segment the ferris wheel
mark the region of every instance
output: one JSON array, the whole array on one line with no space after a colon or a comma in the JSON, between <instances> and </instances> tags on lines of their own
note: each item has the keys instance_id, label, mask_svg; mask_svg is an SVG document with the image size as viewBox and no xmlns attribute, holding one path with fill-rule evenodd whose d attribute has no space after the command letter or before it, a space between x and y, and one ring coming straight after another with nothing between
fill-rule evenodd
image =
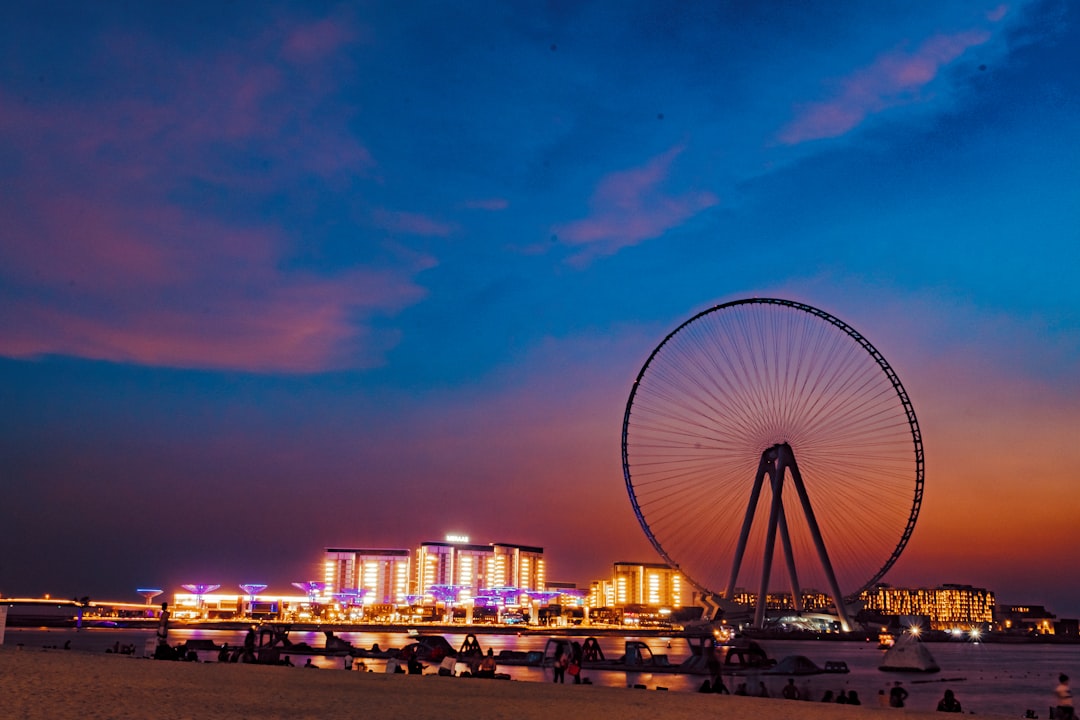
<instances>
[{"instance_id":1,"label":"ferris wheel","mask_svg":"<svg viewBox=\"0 0 1080 720\"><path fill-rule=\"evenodd\" d=\"M769 592L790 591L795 609L801 610L803 593L813 589L832 596L844 627L851 627L843 605L880 580L900 556L915 526L922 500L924 480L923 444L914 409L896 373L874 346L845 322L809 305L782 299L754 298L724 303L695 315L666 336L647 359L630 392L622 427L622 457L626 488L641 527L659 554L703 593L733 600L747 583L757 599L755 625L764 623L765 598ZM773 572L778 553L784 571Z\"/></svg>"}]
</instances>

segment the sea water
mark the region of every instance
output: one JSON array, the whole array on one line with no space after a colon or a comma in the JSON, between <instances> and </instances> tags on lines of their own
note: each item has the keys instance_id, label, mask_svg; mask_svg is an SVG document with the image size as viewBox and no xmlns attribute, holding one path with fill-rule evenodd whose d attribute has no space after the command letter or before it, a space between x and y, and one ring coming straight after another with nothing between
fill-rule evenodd
<instances>
[{"instance_id":1,"label":"sea water","mask_svg":"<svg viewBox=\"0 0 1080 720\"><path fill-rule=\"evenodd\" d=\"M1022 718L1028 710L1045 720L1055 699L1054 690L1060 672L1075 677L1080 688L1080 644L1012 644L957 642L930 643L926 645L942 670L930 675L878 671L883 652L875 643L834 641L790 641L764 640L760 643L771 658L779 660L789 655L804 655L821 667L830 661L844 661L851 672L794 677L796 685L814 701L820 701L824 693L856 690L863 705L877 706L879 694L899 680L909 692L907 708L932 712L946 689L952 689L966 713ZM5 644L27 647L63 647L68 640L73 651L109 652L117 645L134 645L138 656L155 636L154 631L117 628L49 629L8 628ZM592 684L688 692L696 692L704 677L699 675L654 672L597 671L586 669L583 674ZM671 665L677 665L691 653L685 638L639 637L628 635L597 638L607 659L617 659L623 652L625 640L643 640L655 654L666 654ZM482 649L528 651L545 649L546 635L482 634L478 636ZM340 632L335 634L358 648L401 648L413 641L406 633ZM190 638L204 638L231 646L242 645L246 632L174 628L169 633L170 644L176 645ZM751 673L744 675L724 675L724 683L732 690L743 681L753 693L763 682L771 696L777 699L789 676ZM552 682L551 669L506 665L498 669L519 681ZM296 655L291 660L301 666L308 657L322 669L345 669L351 658L315 655ZM291 632L288 639L318 647L326 643L322 632ZM363 659L366 669L384 673L386 660ZM453 647L460 647L468 633L442 633ZM216 661L214 653L199 653L202 660Z\"/></svg>"}]
</instances>

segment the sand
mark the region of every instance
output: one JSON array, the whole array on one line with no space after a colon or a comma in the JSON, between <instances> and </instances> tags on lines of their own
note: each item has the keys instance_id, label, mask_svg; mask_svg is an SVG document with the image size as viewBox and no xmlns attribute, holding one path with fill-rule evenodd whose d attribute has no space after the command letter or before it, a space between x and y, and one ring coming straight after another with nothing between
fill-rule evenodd
<instances>
[{"instance_id":1,"label":"sand","mask_svg":"<svg viewBox=\"0 0 1080 720\"><path fill-rule=\"evenodd\" d=\"M697 720L720 717L726 720L817 720L870 719L899 714L912 718L940 715L866 706L854 707L822 703L581 685L567 685L426 675L417 676L236 664L168 662L118 655L0 646L0 718L16 720L120 719L307 719L408 718L446 720L545 720L562 717L623 720Z\"/></svg>"}]
</instances>

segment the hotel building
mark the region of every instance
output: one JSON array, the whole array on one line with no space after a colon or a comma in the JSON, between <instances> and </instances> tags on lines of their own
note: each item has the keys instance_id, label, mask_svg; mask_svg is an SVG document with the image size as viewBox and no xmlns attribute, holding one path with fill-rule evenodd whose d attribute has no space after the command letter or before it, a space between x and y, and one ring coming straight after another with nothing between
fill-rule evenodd
<instances>
[{"instance_id":1,"label":"hotel building","mask_svg":"<svg viewBox=\"0 0 1080 720\"><path fill-rule=\"evenodd\" d=\"M923 616L929 619L930 629L940 630L968 629L991 626L994 621L995 597L992 591L967 585L948 584L932 588L903 589L880 584L860 595L866 609L890 616Z\"/></svg>"},{"instance_id":2,"label":"hotel building","mask_svg":"<svg viewBox=\"0 0 1080 720\"><path fill-rule=\"evenodd\" d=\"M677 609L684 605L684 581L679 572L665 564L655 563L616 562L613 567L613 576L611 580L594 581L591 585L589 600L589 607L621 608L631 605L640 605L655 608Z\"/></svg>"},{"instance_id":3,"label":"hotel building","mask_svg":"<svg viewBox=\"0 0 1080 720\"><path fill-rule=\"evenodd\" d=\"M324 570L325 594L342 598L352 597L366 605L377 604L397 605L405 603L410 589L412 552L405 549L363 549L329 548L325 552Z\"/></svg>"},{"instance_id":4,"label":"hotel building","mask_svg":"<svg viewBox=\"0 0 1080 720\"><path fill-rule=\"evenodd\" d=\"M482 595L484 591L493 588L514 588L523 592L545 590L545 564L542 547L500 543L485 545L468 543L467 538L451 539L441 542L425 542L417 549L415 594L430 595L433 588L454 588L457 600L462 601Z\"/></svg>"}]
</instances>

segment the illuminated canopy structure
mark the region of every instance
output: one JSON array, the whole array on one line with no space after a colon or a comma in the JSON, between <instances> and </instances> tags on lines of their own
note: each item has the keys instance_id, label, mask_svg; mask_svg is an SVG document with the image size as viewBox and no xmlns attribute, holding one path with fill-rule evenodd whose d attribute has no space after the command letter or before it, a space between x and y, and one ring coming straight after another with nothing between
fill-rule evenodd
<instances>
[{"instance_id":1,"label":"illuminated canopy structure","mask_svg":"<svg viewBox=\"0 0 1080 720\"><path fill-rule=\"evenodd\" d=\"M203 596L220 588L220 584L183 584L182 587L196 596L196 604L199 608L202 606Z\"/></svg>"},{"instance_id":2,"label":"illuminated canopy structure","mask_svg":"<svg viewBox=\"0 0 1080 720\"><path fill-rule=\"evenodd\" d=\"M307 596L309 601L313 603L317 602L319 598L325 590L326 583L318 581L307 581L303 582L293 582L292 585L304 592Z\"/></svg>"},{"instance_id":3,"label":"illuminated canopy structure","mask_svg":"<svg viewBox=\"0 0 1080 720\"><path fill-rule=\"evenodd\" d=\"M843 603L879 581L900 556L914 528L922 500L924 475L922 438L913 408L896 373L873 345L846 323L809 305L780 299L752 298L719 305L690 318L664 338L647 359L631 390L623 421L622 448L625 485L641 527L662 558L707 595L734 598L741 573L757 579L755 625L762 626L778 539L794 607L800 610L804 588L828 589L845 630L850 626Z\"/></svg>"},{"instance_id":4,"label":"illuminated canopy structure","mask_svg":"<svg viewBox=\"0 0 1080 720\"><path fill-rule=\"evenodd\" d=\"M139 588L135 591L145 599L146 605L152 605L153 599L160 595L164 592L163 589L155 588Z\"/></svg>"}]
</instances>

